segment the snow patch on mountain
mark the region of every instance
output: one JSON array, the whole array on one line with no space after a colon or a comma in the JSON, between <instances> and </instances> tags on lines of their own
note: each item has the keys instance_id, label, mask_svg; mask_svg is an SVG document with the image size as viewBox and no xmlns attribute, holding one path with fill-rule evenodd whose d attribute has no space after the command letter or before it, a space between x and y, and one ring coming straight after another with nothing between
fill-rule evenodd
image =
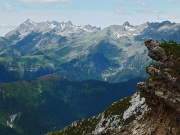
<instances>
[{"instance_id":1,"label":"snow patch on mountain","mask_svg":"<svg viewBox=\"0 0 180 135\"><path fill-rule=\"evenodd\" d=\"M147 111L148 107L145 102L145 98L142 97L142 99L138 93L137 93L133 95L132 98L130 102L131 104L128 109L124 112L123 117L124 121L125 120L132 116L133 115L135 115L139 112L143 112Z\"/></svg>"},{"instance_id":2,"label":"snow patch on mountain","mask_svg":"<svg viewBox=\"0 0 180 135\"><path fill-rule=\"evenodd\" d=\"M121 122L122 124L120 117L119 119L119 115L115 115L111 116L105 118L104 115L105 114L102 114L101 119L97 125L96 126L95 131L94 129L93 134L98 134L106 130L107 129L113 129L114 127L118 127ZM119 129L121 127L120 125Z\"/></svg>"},{"instance_id":3,"label":"snow patch on mountain","mask_svg":"<svg viewBox=\"0 0 180 135\"><path fill-rule=\"evenodd\" d=\"M22 113L19 112L11 115L10 115L8 120L6 122L8 127L9 126L11 128L13 128L13 123L18 116L19 118Z\"/></svg>"},{"instance_id":4,"label":"snow patch on mountain","mask_svg":"<svg viewBox=\"0 0 180 135\"><path fill-rule=\"evenodd\" d=\"M23 23L18 26L20 27L18 27L12 31L8 32L5 37L10 37L12 35L20 33L19 34L20 39L21 39L27 35L32 33L33 32L45 33L49 32L53 32L58 35L67 36L77 36L75 37L81 36L88 32L92 32L100 30L99 29L99 28L91 26L92 25L88 25L82 26L84 25L78 26L73 25L71 21L65 22L60 22L62 23L55 21L48 22L50 21L44 22L36 23L32 21L29 19L28 19Z\"/></svg>"}]
</instances>

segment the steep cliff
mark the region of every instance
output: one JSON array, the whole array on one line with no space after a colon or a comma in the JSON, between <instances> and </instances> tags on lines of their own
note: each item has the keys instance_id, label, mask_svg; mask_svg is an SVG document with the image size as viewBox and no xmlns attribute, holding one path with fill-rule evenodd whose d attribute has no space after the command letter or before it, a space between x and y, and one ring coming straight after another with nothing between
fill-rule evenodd
<instances>
[{"instance_id":1,"label":"steep cliff","mask_svg":"<svg viewBox=\"0 0 180 135\"><path fill-rule=\"evenodd\" d=\"M180 133L180 113L179 115L180 109L180 54L180 45L174 42L164 43L157 43L153 41L146 41L145 44L149 51L149 56L153 59L157 61L157 63L156 64L152 64L147 67L147 71L151 76L148 80L147 82L142 83L138 83L140 93L146 100L146 102L151 109L152 110L148 112L149 114L143 118L141 122L141 130L143 130L148 134L163 135L167 134L170 135L179 135ZM145 125L145 127L142 126L143 125Z\"/></svg>"},{"instance_id":2,"label":"steep cliff","mask_svg":"<svg viewBox=\"0 0 180 135\"><path fill-rule=\"evenodd\" d=\"M119 101L113 104L102 113L92 118L74 122L73 124L60 131L47 134L54 135L70 135L72 134L77 135L82 134L87 135L109 135L113 134L118 135L179 135L180 133L180 45L172 41L168 42L163 42L159 43L152 40L149 40L144 43L149 52L149 56L157 62L149 65L146 70L150 77L146 82L142 82L138 83L139 91L132 96Z\"/></svg>"}]
</instances>

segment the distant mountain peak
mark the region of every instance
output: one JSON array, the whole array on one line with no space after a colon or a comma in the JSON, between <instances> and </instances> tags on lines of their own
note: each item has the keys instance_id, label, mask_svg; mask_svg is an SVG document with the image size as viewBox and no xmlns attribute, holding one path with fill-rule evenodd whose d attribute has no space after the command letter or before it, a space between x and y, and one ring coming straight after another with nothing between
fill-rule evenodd
<instances>
[{"instance_id":1,"label":"distant mountain peak","mask_svg":"<svg viewBox=\"0 0 180 135\"><path fill-rule=\"evenodd\" d=\"M84 35L89 32L99 31L100 29L97 28L90 25L86 26L87 25L78 26L72 25L74 24L70 21L66 22L58 22L54 20L55 21L49 21L36 23L29 19L26 20L26 21L22 23L15 29L6 34L6 38L7 37L11 36L15 34L20 40L24 38L26 36L32 33L33 32L38 32L43 34L46 33L52 33L56 35L69 36L79 37ZM15 41L18 42L18 41L19 40Z\"/></svg>"},{"instance_id":2,"label":"distant mountain peak","mask_svg":"<svg viewBox=\"0 0 180 135\"><path fill-rule=\"evenodd\" d=\"M59 24L59 22L58 22L54 20L50 22L48 20L47 23Z\"/></svg>"},{"instance_id":3,"label":"distant mountain peak","mask_svg":"<svg viewBox=\"0 0 180 135\"><path fill-rule=\"evenodd\" d=\"M126 22L124 22L123 26L130 26L130 24L127 20Z\"/></svg>"},{"instance_id":4,"label":"distant mountain peak","mask_svg":"<svg viewBox=\"0 0 180 135\"><path fill-rule=\"evenodd\" d=\"M69 21L65 24L72 26L73 26L73 23L70 21Z\"/></svg>"},{"instance_id":5,"label":"distant mountain peak","mask_svg":"<svg viewBox=\"0 0 180 135\"><path fill-rule=\"evenodd\" d=\"M163 25L167 25L176 24L174 23L170 23L172 22L165 20L167 21L163 21L162 23Z\"/></svg>"},{"instance_id":6,"label":"distant mountain peak","mask_svg":"<svg viewBox=\"0 0 180 135\"><path fill-rule=\"evenodd\" d=\"M28 19L24 22L30 22L32 20Z\"/></svg>"},{"instance_id":7,"label":"distant mountain peak","mask_svg":"<svg viewBox=\"0 0 180 135\"><path fill-rule=\"evenodd\" d=\"M33 20L28 19L23 23L30 24L34 24L36 22L31 21Z\"/></svg>"}]
</instances>

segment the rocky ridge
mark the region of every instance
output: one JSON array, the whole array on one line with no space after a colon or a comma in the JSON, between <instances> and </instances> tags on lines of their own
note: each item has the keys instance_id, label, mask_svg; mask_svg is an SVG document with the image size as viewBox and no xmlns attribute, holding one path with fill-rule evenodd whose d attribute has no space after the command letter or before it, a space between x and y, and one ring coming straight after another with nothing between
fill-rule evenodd
<instances>
[{"instance_id":1,"label":"rocky ridge","mask_svg":"<svg viewBox=\"0 0 180 135\"><path fill-rule=\"evenodd\" d=\"M149 40L151 41L144 42L149 51L149 55L151 58L156 60L157 62L156 64L152 64L147 67L147 71L151 76L148 80L147 82L141 83L138 84L140 93L146 100L146 102L151 109L149 116L149 118L144 116L145 120L141 122L146 125L146 129L151 129L146 133L150 134L154 134L157 135L161 134L174 135L178 135L180 132L180 117L179 113L180 109L179 107L180 99L180 89L179 85L180 81L180 71L179 73L180 65L180 47L177 43L170 41L172 42L166 43L157 43L153 41Z\"/></svg>"},{"instance_id":2,"label":"rocky ridge","mask_svg":"<svg viewBox=\"0 0 180 135\"><path fill-rule=\"evenodd\" d=\"M18 26L17 28L10 32L5 35L6 38L8 38L15 35L18 36L19 36L19 40L22 39L29 34L31 34L33 32L43 33L47 33L49 32L54 33L58 35L65 36L71 36L75 37L84 35L87 32L92 32L100 30L99 28L91 26L92 25L87 25L75 26L71 21L65 22L49 21L45 22L41 22L37 23L32 21L29 19L27 19L27 20Z\"/></svg>"},{"instance_id":3,"label":"rocky ridge","mask_svg":"<svg viewBox=\"0 0 180 135\"><path fill-rule=\"evenodd\" d=\"M80 134L85 135L109 135L113 134L118 135L180 135L180 114L179 116L180 109L179 105L180 103L180 86L179 88L180 80L180 71L179 73L180 65L180 45L172 41L168 42L163 42L159 43L152 40L149 40L144 43L149 52L148 54L151 58L157 61L155 64L150 64L147 68L147 73L151 75L146 82L142 82L138 83L139 90L137 93L130 97L125 98L113 104L102 113L99 115L89 119L85 119L81 121L77 121L60 131L56 132L49 133L47 134L54 135L68 135L72 134L76 135Z\"/></svg>"},{"instance_id":4,"label":"rocky ridge","mask_svg":"<svg viewBox=\"0 0 180 135\"><path fill-rule=\"evenodd\" d=\"M153 39L159 41L163 39L167 41L171 40L179 42L180 24L178 23L172 23L168 21L151 23L147 22L139 25L134 26L126 22L122 25L112 25L102 29L88 25L77 26L70 22L58 22L54 21L40 22L34 22L28 19L13 30L7 33L5 37L0 37L0 71L3 71L2 74L6 72L12 77L7 77L7 75L0 75L0 82L9 82L23 80L28 80L52 73L73 81L79 81L91 79L112 82L119 82L126 81L132 78L139 77L147 77L144 71L145 68L151 60L147 55L147 49L143 44L144 40Z\"/></svg>"}]
</instances>

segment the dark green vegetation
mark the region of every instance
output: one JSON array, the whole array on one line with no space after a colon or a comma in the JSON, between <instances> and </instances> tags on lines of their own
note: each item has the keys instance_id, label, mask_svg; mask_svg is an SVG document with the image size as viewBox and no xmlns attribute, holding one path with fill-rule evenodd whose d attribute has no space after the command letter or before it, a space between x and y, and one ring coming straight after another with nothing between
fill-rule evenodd
<instances>
[{"instance_id":1,"label":"dark green vegetation","mask_svg":"<svg viewBox=\"0 0 180 135\"><path fill-rule=\"evenodd\" d=\"M100 117L94 117L90 119L83 119L82 121L78 121L74 122L76 123L75 125L71 127L67 127L66 129L59 132L59 131L49 133L47 134L54 135L67 135L65 134L70 135L83 135L83 133L90 133L94 130L100 119Z\"/></svg>"},{"instance_id":2,"label":"dark green vegetation","mask_svg":"<svg viewBox=\"0 0 180 135\"><path fill-rule=\"evenodd\" d=\"M121 83L115 83L113 84L105 82L92 80L79 82L71 81L66 80L54 75L49 75L30 81L23 81L10 83L6 83L0 84L0 122L2 126L0 133L1 134L8 132L12 134L23 135L40 135L50 131L58 130L69 124L75 120L90 117L96 115L104 110L108 106L113 102L130 95L134 93L136 89L136 83L143 80L142 78L138 78Z\"/></svg>"},{"instance_id":3,"label":"dark green vegetation","mask_svg":"<svg viewBox=\"0 0 180 135\"><path fill-rule=\"evenodd\" d=\"M166 62L167 64L162 66L162 65L160 66L154 63L155 64L149 64L152 66L160 70L160 73L164 73L165 72L167 74L171 73L171 75L175 76L173 77L178 77L180 74L180 70L179 72L180 66L180 44L179 44L176 42L172 41L168 41L168 42L163 40L162 41L159 45L159 46L163 48L165 52L166 53L164 54L172 60ZM164 74L164 77L159 77L158 73L155 73L151 75L149 79L151 79L155 81L156 81L156 83L160 81L161 83L161 81L166 80L167 76L167 75ZM168 92L166 91L164 91L164 94ZM171 68L170 70L169 68L169 64ZM167 83L169 83L168 81Z\"/></svg>"},{"instance_id":4,"label":"dark green vegetation","mask_svg":"<svg viewBox=\"0 0 180 135\"><path fill-rule=\"evenodd\" d=\"M167 55L173 55L177 57L180 57L180 44L177 43L173 41L169 41L169 42L164 41L160 44L160 48L161 47L165 50Z\"/></svg>"},{"instance_id":5,"label":"dark green vegetation","mask_svg":"<svg viewBox=\"0 0 180 135\"><path fill-rule=\"evenodd\" d=\"M107 115L120 115L120 116L122 120L122 115L124 112L130 105L129 101L131 100L131 97L127 97L123 99L115 103L114 103L110 106L104 111L104 116L105 118L109 116Z\"/></svg>"},{"instance_id":6,"label":"dark green vegetation","mask_svg":"<svg viewBox=\"0 0 180 135\"><path fill-rule=\"evenodd\" d=\"M60 131L48 133L48 135L82 135L90 133L95 130L96 127L102 118L102 116L104 120L102 124L102 127L104 127L107 122L108 124L108 121L107 120L111 118L114 115L118 116L119 122L119 126L123 120L122 116L125 110L129 107L130 103L131 97L128 97L114 103L110 106L102 113L100 115L96 116L93 117L88 119L84 119L80 121L77 121L70 126L69 126L64 129ZM116 119L113 119L109 121L112 122ZM128 124L125 120L124 124ZM116 128L118 127L113 127Z\"/></svg>"},{"instance_id":7,"label":"dark green vegetation","mask_svg":"<svg viewBox=\"0 0 180 135\"><path fill-rule=\"evenodd\" d=\"M180 44L177 43L173 41L168 41L170 42L165 42L160 45L160 47L162 47L165 51L167 56L170 56L175 59L174 64L174 68L177 70L171 71L173 75L179 76L180 74L180 69L179 71L180 67L180 57L179 59L180 55Z\"/></svg>"}]
</instances>

